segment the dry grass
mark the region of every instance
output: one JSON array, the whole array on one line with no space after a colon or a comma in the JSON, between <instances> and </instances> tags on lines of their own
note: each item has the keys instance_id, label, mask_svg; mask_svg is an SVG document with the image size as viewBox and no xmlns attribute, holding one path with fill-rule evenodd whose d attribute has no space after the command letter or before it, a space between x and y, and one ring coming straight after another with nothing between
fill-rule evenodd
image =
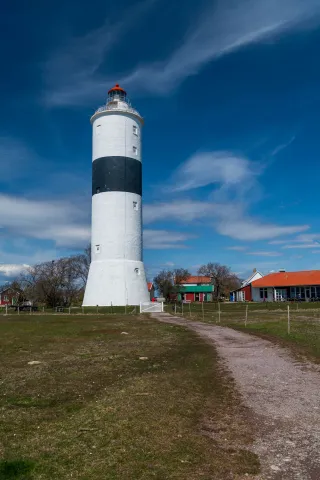
<instances>
[{"instance_id":1,"label":"dry grass","mask_svg":"<svg viewBox=\"0 0 320 480\"><path fill-rule=\"evenodd\" d=\"M214 350L191 332L181 328L157 323L145 318L113 316L109 318L97 317L42 317L38 315L29 318L7 317L0 321L0 401L2 428L0 443L0 480L11 479L35 480L42 479L120 480L168 479L185 480L242 478L245 473L254 474L258 469L258 460L249 450L252 435L250 423L232 382L220 363ZM39 365L28 365L28 361L40 361Z\"/></svg>"}]
</instances>

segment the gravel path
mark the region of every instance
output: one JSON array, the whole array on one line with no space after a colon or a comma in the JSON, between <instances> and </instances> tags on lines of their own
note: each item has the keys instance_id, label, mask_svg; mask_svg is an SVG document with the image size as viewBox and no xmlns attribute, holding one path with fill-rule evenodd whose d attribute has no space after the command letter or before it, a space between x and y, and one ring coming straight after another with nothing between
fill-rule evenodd
<instances>
[{"instance_id":1,"label":"gravel path","mask_svg":"<svg viewBox=\"0 0 320 480\"><path fill-rule=\"evenodd\" d=\"M186 326L197 332L201 337L214 343L220 355L231 372L243 397L244 403L250 408L257 426L257 437L253 447L254 452L258 454L262 465L262 473L256 479L320 480L320 369L315 365L295 361L286 350L262 339L224 327L193 322L166 314L153 314L153 317L161 321Z\"/></svg>"}]
</instances>

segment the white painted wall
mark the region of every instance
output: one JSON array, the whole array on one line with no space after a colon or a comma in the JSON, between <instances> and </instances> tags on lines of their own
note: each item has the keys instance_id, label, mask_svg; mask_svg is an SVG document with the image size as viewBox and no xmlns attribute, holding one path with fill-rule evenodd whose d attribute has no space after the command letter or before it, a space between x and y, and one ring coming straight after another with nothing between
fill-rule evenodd
<instances>
[{"instance_id":1,"label":"white painted wall","mask_svg":"<svg viewBox=\"0 0 320 480\"><path fill-rule=\"evenodd\" d=\"M242 282L241 286L244 287L259 279L263 277L263 275L259 272L258 271L256 272L243 282Z\"/></svg>"},{"instance_id":2,"label":"white painted wall","mask_svg":"<svg viewBox=\"0 0 320 480\"><path fill-rule=\"evenodd\" d=\"M137 118L124 113L118 112L108 111L94 118L92 128L93 126L93 135L92 142L93 146L92 153L92 162L97 158L108 156L123 156L135 158L141 161L141 124ZM133 134L133 126L137 127L138 135ZM137 147L137 154L134 154L133 147Z\"/></svg>"},{"instance_id":3,"label":"white painted wall","mask_svg":"<svg viewBox=\"0 0 320 480\"><path fill-rule=\"evenodd\" d=\"M253 301L257 302L261 302L264 300L260 298L260 288L256 288L252 287L252 297ZM274 290L273 287L268 287L267 290L267 294L268 296L267 301L270 302L274 301L274 293L273 295Z\"/></svg>"},{"instance_id":4,"label":"white painted wall","mask_svg":"<svg viewBox=\"0 0 320 480\"><path fill-rule=\"evenodd\" d=\"M125 259L129 260L142 261L142 200L140 195L126 192L103 192L92 196L92 261ZM100 246L99 253L96 252L96 245ZM134 209L134 202L136 202L138 210Z\"/></svg>"}]
</instances>

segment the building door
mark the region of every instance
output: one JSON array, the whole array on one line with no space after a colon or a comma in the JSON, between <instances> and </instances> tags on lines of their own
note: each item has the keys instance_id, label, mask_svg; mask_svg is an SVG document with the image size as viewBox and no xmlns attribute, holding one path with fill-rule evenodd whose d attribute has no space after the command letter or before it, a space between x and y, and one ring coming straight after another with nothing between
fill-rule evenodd
<instances>
[{"instance_id":1,"label":"building door","mask_svg":"<svg viewBox=\"0 0 320 480\"><path fill-rule=\"evenodd\" d=\"M195 293L195 301L198 302L200 301L200 293Z\"/></svg>"},{"instance_id":2,"label":"building door","mask_svg":"<svg viewBox=\"0 0 320 480\"><path fill-rule=\"evenodd\" d=\"M286 301L287 299L287 289L275 289L275 297L276 301Z\"/></svg>"}]
</instances>

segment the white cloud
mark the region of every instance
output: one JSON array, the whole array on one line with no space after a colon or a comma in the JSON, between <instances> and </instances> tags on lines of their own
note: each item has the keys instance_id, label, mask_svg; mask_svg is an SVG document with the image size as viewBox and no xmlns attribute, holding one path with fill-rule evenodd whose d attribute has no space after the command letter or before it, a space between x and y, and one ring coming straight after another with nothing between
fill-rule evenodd
<instances>
[{"instance_id":1,"label":"white cloud","mask_svg":"<svg viewBox=\"0 0 320 480\"><path fill-rule=\"evenodd\" d=\"M269 242L267 242L271 245L281 245L286 244L291 241L293 240L273 240Z\"/></svg>"},{"instance_id":2,"label":"white cloud","mask_svg":"<svg viewBox=\"0 0 320 480\"><path fill-rule=\"evenodd\" d=\"M307 242L305 243L312 242L318 240L320 240L320 234L311 233L309 234L303 234L296 237L295 241L298 242Z\"/></svg>"},{"instance_id":3,"label":"white cloud","mask_svg":"<svg viewBox=\"0 0 320 480\"><path fill-rule=\"evenodd\" d=\"M262 170L260 166L250 161L246 158L227 151L218 151L216 152L205 152L195 154L185 162L180 165L172 175L169 184L169 189L174 192L182 192L213 184L223 185L219 192L220 198L224 190L225 191L236 188L239 193L239 191L246 191L252 187L256 177Z\"/></svg>"},{"instance_id":4,"label":"white cloud","mask_svg":"<svg viewBox=\"0 0 320 480\"><path fill-rule=\"evenodd\" d=\"M252 252L248 252L245 254L250 255L257 256L274 257L280 256L283 254L279 252L265 251L258 251L254 252L254 251Z\"/></svg>"},{"instance_id":5,"label":"white cloud","mask_svg":"<svg viewBox=\"0 0 320 480\"><path fill-rule=\"evenodd\" d=\"M143 208L143 215L144 223L147 224L154 222L168 220L175 220L183 222L192 222L198 219L212 216L217 206L209 202L194 201L186 199L182 199L166 203L145 204Z\"/></svg>"},{"instance_id":6,"label":"white cloud","mask_svg":"<svg viewBox=\"0 0 320 480\"><path fill-rule=\"evenodd\" d=\"M153 249L157 250L168 249L177 249L186 248L185 241L186 241L196 237L191 234L177 232L165 230L154 230L148 229L143 231L143 237L144 247L147 249Z\"/></svg>"},{"instance_id":7,"label":"white cloud","mask_svg":"<svg viewBox=\"0 0 320 480\"><path fill-rule=\"evenodd\" d=\"M241 246L230 246L232 247L227 247L228 250L239 251L244 251L249 247Z\"/></svg>"},{"instance_id":8,"label":"white cloud","mask_svg":"<svg viewBox=\"0 0 320 480\"><path fill-rule=\"evenodd\" d=\"M198 74L207 63L251 44L265 41L298 28L312 28L318 23L320 9L319 0L241 0L220 0L212 3L202 11L195 12L191 19L184 38L168 58L143 65L138 64L131 72L117 77L125 86L140 91L149 91L160 94L164 94L180 85L187 77ZM142 19L146 22L146 14L155 2L145 1L128 10L122 17L121 21L110 24L106 21L101 27L88 33L82 37L74 39L48 61L45 70L45 76L49 89L46 95L46 102L51 105L74 105L83 104L101 96L110 80L110 75L102 75L99 69L107 60L107 54L121 39L122 35L135 25L138 20ZM165 28L162 35L166 35ZM202 7L200 2L198 10ZM157 21L155 16L153 21Z\"/></svg>"},{"instance_id":9,"label":"white cloud","mask_svg":"<svg viewBox=\"0 0 320 480\"><path fill-rule=\"evenodd\" d=\"M318 243L309 243L311 244L306 243L304 244L298 244L290 245L286 245L283 247L281 248L288 249L307 249L316 248L320 248L320 244Z\"/></svg>"},{"instance_id":10,"label":"white cloud","mask_svg":"<svg viewBox=\"0 0 320 480\"><path fill-rule=\"evenodd\" d=\"M30 266L26 264L21 265L17 264L0 264L0 274L1 274L6 277L14 277L16 276Z\"/></svg>"},{"instance_id":11,"label":"white cloud","mask_svg":"<svg viewBox=\"0 0 320 480\"><path fill-rule=\"evenodd\" d=\"M26 236L32 238L39 239L52 240L58 246L66 246L75 248L84 246L89 240L90 236L90 229L85 214L80 206L67 201L43 201L5 195L0 195L0 228L12 234Z\"/></svg>"},{"instance_id":12,"label":"white cloud","mask_svg":"<svg viewBox=\"0 0 320 480\"><path fill-rule=\"evenodd\" d=\"M286 235L302 232L308 229L309 225L299 225L283 226L265 223L257 219L249 217L239 203L234 203L222 204L181 199L166 203L144 205L144 223L150 223L164 221L177 221L188 224L198 222L198 230L200 233L205 219L206 226L213 225L217 232L224 236L228 236L236 240L247 241L266 240Z\"/></svg>"},{"instance_id":13,"label":"white cloud","mask_svg":"<svg viewBox=\"0 0 320 480\"><path fill-rule=\"evenodd\" d=\"M306 225L282 226L279 225L264 223L257 219L251 218L244 214L242 215L240 211L237 215L236 208L238 207L234 204L234 213L229 214L225 211L221 210L220 218L216 223L216 228L219 233L241 241L250 241L265 240L286 235L297 233L307 230L310 226Z\"/></svg>"}]
</instances>

